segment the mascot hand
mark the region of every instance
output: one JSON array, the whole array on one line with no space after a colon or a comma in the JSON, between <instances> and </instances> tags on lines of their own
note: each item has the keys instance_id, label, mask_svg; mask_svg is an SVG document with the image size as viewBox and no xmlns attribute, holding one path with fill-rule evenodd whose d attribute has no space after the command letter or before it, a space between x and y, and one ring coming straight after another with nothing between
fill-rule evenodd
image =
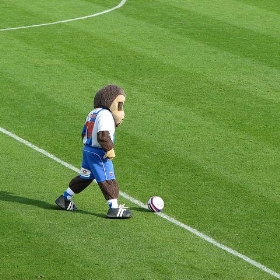
<instances>
[{"instance_id":1,"label":"mascot hand","mask_svg":"<svg viewBox=\"0 0 280 280\"><path fill-rule=\"evenodd\" d=\"M111 160L112 159L116 156L115 153L114 149L110 149L112 150L107 151L104 156L104 158L107 158Z\"/></svg>"}]
</instances>

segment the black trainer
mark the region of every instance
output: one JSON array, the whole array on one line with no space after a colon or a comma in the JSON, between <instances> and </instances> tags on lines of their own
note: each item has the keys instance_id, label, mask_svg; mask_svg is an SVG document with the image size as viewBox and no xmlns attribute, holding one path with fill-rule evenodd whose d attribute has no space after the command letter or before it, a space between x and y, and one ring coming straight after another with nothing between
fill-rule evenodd
<instances>
[{"instance_id":1,"label":"black trainer","mask_svg":"<svg viewBox=\"0 0 280 280\"><path fill-rule=\"evenodd\" d=\"M119 205L119 207L117 208L110 208L107 213L106 217L108 218L123 219L131 218L132 217L132 213L128 208L123 205Z\"/></svg>"},{"instance_id":2,"label":"black trainer","mask_svg":"<svg viewBox=\"0 0 280 280\"><path fill-rule=\"evenodd\" d=\"M63 209L69 211L73 211L77 210L77 208L75 204L70 200L68 200L62 195L58 197L55 201L56 204Z\"/></svg>"}]
</instances>

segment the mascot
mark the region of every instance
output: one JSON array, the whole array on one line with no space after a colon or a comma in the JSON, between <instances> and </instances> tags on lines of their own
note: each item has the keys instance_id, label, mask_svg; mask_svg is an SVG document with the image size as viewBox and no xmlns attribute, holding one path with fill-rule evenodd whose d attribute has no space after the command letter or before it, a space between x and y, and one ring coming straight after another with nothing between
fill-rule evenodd
<instances>
[{"instance_id":1,"label":"mascot","mask_svg":"<svg viewBox=\"0 0 280 280\"><path fill-rule=\"evenodd\" d=\"M83 150L83 154L80 174L71 180L67 189L64 194L58 197L55 202L58 206L66 210L73 211L78 209L71 199L76 194L80 193L94 181L96 181L100 188L104 197L108 204L109 209L106 216L108 218L128 218L132 217L131 211L123 205L118 205L119 187L115 176L113 163L112 161L115 156L114 141L115 128L119 126L124 119L124 104L126 96L123 89L116 85L107 85L98 91L94 98L94 109L88 114L82 130Z\"/></svg>"}]
</instances>

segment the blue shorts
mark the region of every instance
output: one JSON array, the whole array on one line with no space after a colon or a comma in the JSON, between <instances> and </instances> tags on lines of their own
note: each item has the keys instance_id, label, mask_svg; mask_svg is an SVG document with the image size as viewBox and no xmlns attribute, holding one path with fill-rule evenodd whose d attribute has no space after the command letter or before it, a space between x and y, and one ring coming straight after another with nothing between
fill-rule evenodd
<instances>
[{"instance_id":1,"label":"blue shorts","mask_svg":"<svg viewBox=\"0 0 280 280\"><path fill-rule=\"evenodd\" d=\"M100 148L97 148L85 145L83 149L83 155L82 164L80 172L80 177L83 179L87 180L91 179L91 180L95 179L98 183L107 180L111 180L116 179L115 177L114 168L112 160L108 160L107 158L103 158L105 154L104 150Z\"/></svg>"}]
</instances>

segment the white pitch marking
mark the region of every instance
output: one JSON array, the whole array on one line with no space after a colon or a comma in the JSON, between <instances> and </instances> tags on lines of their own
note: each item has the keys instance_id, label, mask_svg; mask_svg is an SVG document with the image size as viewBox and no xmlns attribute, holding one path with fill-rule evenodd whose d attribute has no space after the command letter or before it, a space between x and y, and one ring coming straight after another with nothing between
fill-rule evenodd
<instances>
[{"instance_id":1,"label":"white pitch marking","mask_svg":"<svg viewBox=\"0 0 280 280\"><path fill-rule=\"evenodd\" d=\"M8 28L0 29L0 32L7 31L15 30L32 28L36 27L40 27L53 25L71 22L91 18L105 14L113 11L117 9L122 7L126 2L128 0L122 0L118 5L114 7L101 12L85 16L69 19L53 22L38 24L26 26L12 27Z\"/></svg>"},{"instance_id":2,"label":"white pitch marking","mask_svg":"<svg viewBox=\"0 0 280 280\"><path fill-rule=\"evenodd\" d=\"M178 226L190 232L211 244L227 252L232 255L241 259L255 267L279 279L280 279L280 274L255 261L244 255L218 242L212 238L187 225L186 225L167 215L162 213L157 213L155 214ZM38 147L18 136L12 133L1 127L0 128L0 132L1 132L20 142L34 150L40 153L62 165L76 172L79 172L79 169ZM120 192L120 195L131 202L143 208L147 209L147 205L123 192Z\"/></svg>"}]
</instances>

